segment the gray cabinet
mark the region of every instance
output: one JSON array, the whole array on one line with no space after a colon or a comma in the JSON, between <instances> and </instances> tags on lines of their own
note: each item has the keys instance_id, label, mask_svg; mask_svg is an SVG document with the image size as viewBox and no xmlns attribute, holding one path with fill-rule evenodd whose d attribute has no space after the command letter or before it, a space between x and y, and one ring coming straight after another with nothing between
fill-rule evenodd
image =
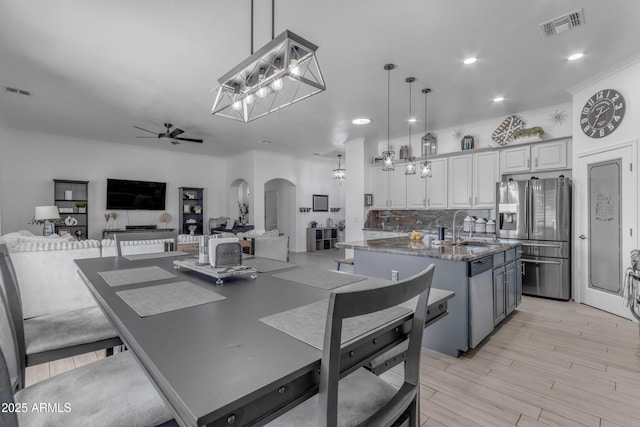
<instances>
[{"instance_id":1,"label":"gray cabinet","mask_svg":"<svg viewBox=\"0 0 640 427\"><path fill-rule=\"evenodd\" d=\"M54 205L58 207L61 221L55 225L55 232L60 235L70 234L75 236L79 240L88 239L88 187L89 181L81 181L61 179L54 179Z\"/></svg>"},{"instance_id":2,"label":"gray cabinet","mask_svg":"<svg viewBox=\"0 0 640 427\"><path fill-rule=\"evenodd\" d=\"M321 227L319 228L307 228L307 252L312 252L331 249L335 249L337 241L337 227Z\"/></svg>"},{"instance_id":3,"label":"gray cabinet","mask_svg":"<svg viewBox=\"0 0 640 427\"><path fill-rule=\"evenodd\" d=\"M493 285L494 299L494 323L496 325L512 312L521 303L522 289L522 282L520 254L520 250L512 249L502 253L494 255Z\"/></svg>"},{"instance_id":4,"label":"gray cabinet","mask_svg":"<svg viewBox=\"0 0 640 427\"><path fill-rule=\"evenodd\" d=\"M493 270L493 297L494 319L494 325L496 325L502 321L506 316L506 309L505 298L506 300L505 290L506 274L504 265Z\"/></svg>"}]
</instances>

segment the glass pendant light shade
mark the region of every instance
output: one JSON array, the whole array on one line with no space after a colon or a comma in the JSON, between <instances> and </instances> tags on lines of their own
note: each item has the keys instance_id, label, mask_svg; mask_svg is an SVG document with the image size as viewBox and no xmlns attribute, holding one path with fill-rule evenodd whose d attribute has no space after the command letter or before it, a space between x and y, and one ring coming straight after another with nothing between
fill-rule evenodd
<instances>
[{"instance_id":1,"label":"glass pendant light shade","mask_svg":"<svg viewBox=\"0 0 640 427\"><path fill-rule=\"evenodd\" d=\"M341 164L340 162L342 154L338 154L339 163L338 168L333 170L332 173L332 178L337 181L341 182L345 179L346 175L346 170L343 168L341 168Z\"/></svg>"},{"instance_id":2,"label":"glass pendant light shade","mask_svg":"<svg viewBox=\"0 0 640 427\"><path fill-rule=\"evenodd\" d=\"M383 67L387 72L388 76L387 93L387 150L382 153L383 161L383 171L391 171L395 170L394 157L395 153L391 150L390 143L390 72L395 68L395 64L387 64Z\"/></svg>"},{"instance_id":3,"label":"glass pendant light shade","mask_svg":"<svg viewBox=\"0 0 640 427\"><path fill-rule=\"evenodd\" d=\"M407 159L405 170L405 175L412 175L416 174L415 157L411 157L410 152L411 154L411 138L412 132L411 134L412 117L411 92L412 84L416 79L413 77L409 77L405 79L405 82L409 83L409 115L408 119L409 135L409 141L408 145L409 151L409 156Z\"/></svg>"},{"instance_id":4,"label":"glass pendant light shade","mask_svg":"<svg viewBox=\"0 0 640 427\"><path fill-rule=\"evenodd\" d=\"M431 162L429 161L424 161L421 168L421 172L420 177L423 178L431 177L432 176L431 171Z\"/></svg>"},{"instance_id":5,"label":"glass pendant light shade","mask_svg":"<svg viewBox=\"0 0 640 427\"><path fill-rule=\"evenodd\" d=\"M427 132L427 94L431 92L431 89L427 88L426 89L422 89L422 91L425 95L425 134L422 138L422 155L426 157L427 156L436 154L436 139L434 136ZM425 160L422 165L420 177L423 178L431 177L431 161Z\"/></svg>"},{"instance_id":6,"label":"glass pendant light shade","mask_svg":"<svg viewBox=\"0 0 640 427\"><path fill-rule=\"evenodd\" d=\"M215 89L216 95L212 110L212 114L245 122L249 122L309 97L325 90L326 86L315 55L318 46L287 30L275 38L220 78L218 80L219 86Z\"/></svg>"}]
</instances>

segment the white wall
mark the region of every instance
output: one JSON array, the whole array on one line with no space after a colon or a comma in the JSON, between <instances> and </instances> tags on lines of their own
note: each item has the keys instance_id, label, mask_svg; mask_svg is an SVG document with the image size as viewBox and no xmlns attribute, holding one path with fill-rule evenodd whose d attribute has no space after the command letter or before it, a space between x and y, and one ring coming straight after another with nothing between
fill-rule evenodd
<instances>
[{"instance_id":1,"label":"white wall","mask_svg":"<svg viewBox=\"0 0 640 427\"><path fill-rule=\"evenodd\" d=\"M253 218L255 227L259 229L264 229L264 184L270 180L280 178L291 182L295 187L295 214L291 220L295 222L295 234L290 235L290 249L295 252L304 252L306 248L306 229L310 221L314 220L321 224L325 224L327 218L332 218L336 222L344 218L344 194L343 187L331 179L331 171L336 168L337 160L316 157L304 158L299 158L262 151L255 151L253 160L256 166L254 170L253 191L254 214ZM329 198L329 207L341 207L340 213L325 212L319 212L299 213L299 207L312 207L312 194L327 194Z\"/></svg>"},{"instance_id":2,"label":"white wall","mask_svg":"<svg viewBox=\"0 0 640 427\"><path fill-rule=\"evenodd\" d=\"M603 74L595 76L588 81L571 89L573 96L573 166L578 165L578 159L582 154L607 147L632 142L637 145L640 138L640 128L638 100L640 100L640 56L634 56L623 63L613 67ZM581 129L579 121L581 111L588 99L597 91L610 88L616 90L622 94L626 102L626 110L624 119L618 128L608 136L600 139L592 139L585 135ZM629 211L624 207L633 202L637 211L640 198L640 186L638 186L635 201L624 201L622 213L624 218L628 218L632 224L635 224L636 248L638 244L637 238L640 228L640 218L629 217ZM574 188L586 188L586 179L574 172L573 177ZM579 250L585 245L573 244L574 262L583 254ZM588 215L574 208L574 224L578 224L580 215ZM623 266L628 266L630 258L628 253L623 253ZM640 167L640 158L629 159L635 163L634 167ZM574 236L585 231L574 229ZM577 284L574 279L574 296Z\"/></svg>"},{"instance_id":3,"label":"white wall","mask_svg":"<svg viewBox=\"0 0 640 427\"><path fill-rule=\"evenodd\" d=\"M0 186L7 190L0 194L0 217L2 234L26 228L40 234L41 226L27 225L34 215L34 207L38 205L48 205L53 203L53 178L89 181L89 238L101 238L101 232L105 227L104 214L106 210L106 178L136 179L167 182L167 212L171 214L170 228L178 228L178 187L205 187L205 213L207 217L223 216L227 212L226 203L220 204L218 200L226 200L225 162L221 159L180 153L176 150L153 149L96 141L75 139L66 137L5 129L4 134L0 140ZM120 228L128 224L159 224L158 218L162 212L146 211L121 211L117 221Z\"/></svg>"},{"instance_id":4,"label":"white wall","mask_svg":"<svg viewBox=\"0 0 640 427\"><path fill-rule=\"evenodd\" d=\"M461 151L460 140L454 139L454 132L458 129L463 130L463 134L474 136L474 148L499 147L490 137L507 116L502 116L483 121L457 125L452 127L428 131L437 137L438 154L452 153ZM542 127L545 132L544 139L560 138L572 135L572 103L567 103L529 111L513 113L525 121L525 129L537 126ZM423 129L412 133L411 150L413 156L421 157L421 139L424 133ZM409 144L408 135L390 140L390 145L396 154L394 158L399 159L400 146ZM551 114L557 111L564 111L568 119L562 124L553 124L550 120ZM379 141L376 154L379 155L387 149L386 141Z\"/></svg>"}]
</instances>

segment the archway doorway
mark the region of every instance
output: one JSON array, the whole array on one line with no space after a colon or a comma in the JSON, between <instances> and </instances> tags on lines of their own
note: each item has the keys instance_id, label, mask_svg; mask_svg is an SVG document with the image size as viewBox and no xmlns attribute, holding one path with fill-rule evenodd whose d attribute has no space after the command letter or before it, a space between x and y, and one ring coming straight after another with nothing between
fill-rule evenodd
<instances>
[{"instance_id":1,"label":"archway doorway","mask_svg":"<svg viewBox=\"0 0 640 427\"><path fill-rule=\"evenodd\" d=\"M228 217L236 219L240 219L240 205L245 204L249 207L248 217L245 219L252 225L253 210L249 204L250 198L250 191L249 184L245 179L239 178L232 182L230 186L228 205Z\"/></svg>"},{"instance_id":2,"label":"archway doorway","mask_svg":"<svg viewBox=\"0 0 640 427\"><path fill-rule=\"evenodd\" d=\"M290 236L291 241L295 241L295 214L296 186L291 182L285 179L277 178L266 182L264 185L265 217L265 230L272 230L276 229L280 232Z\"/></svg>"}]
</instances>

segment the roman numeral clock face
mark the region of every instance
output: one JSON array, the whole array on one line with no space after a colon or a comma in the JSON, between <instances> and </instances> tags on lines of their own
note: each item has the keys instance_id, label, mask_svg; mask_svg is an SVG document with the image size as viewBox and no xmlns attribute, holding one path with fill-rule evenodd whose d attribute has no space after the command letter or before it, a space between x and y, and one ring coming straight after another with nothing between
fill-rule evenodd
<instances>
[{"instance_id":1,"label":"roman numeral clock face","mask_svg":"<svg viewBox=\"0 0 640 427\"><path fill-rule=\"evenodd\" d=\"M592 138L602 138L612 133L621 123L625 113L626 105L623 96L615 90L609 89L605 89L594 94L586 103L582 110L580 118L580 124L583 131L586 135Z\"/></svg>"}]
</instances>

